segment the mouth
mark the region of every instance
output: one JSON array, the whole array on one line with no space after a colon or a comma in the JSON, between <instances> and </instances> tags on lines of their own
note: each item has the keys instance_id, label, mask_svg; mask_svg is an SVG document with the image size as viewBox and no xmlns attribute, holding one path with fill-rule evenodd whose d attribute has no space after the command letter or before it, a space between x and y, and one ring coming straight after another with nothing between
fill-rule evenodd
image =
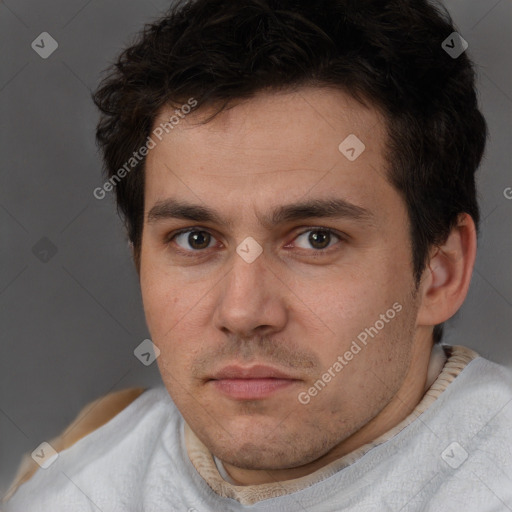
<instances>
[{"instance_id":1,"label":"mouth","mask_svg":"<svg viewBox=\"0 0 512 512\"><path fill-rule=\"evenodd\" d=\"M266 398L299 383L300 380L276 368L268 366L258 365L250 367L244 367L232 365L223 368L212 377L208 381L217 391L230 398L237 400L256 400Z\"/></svg>"}]
</instances>

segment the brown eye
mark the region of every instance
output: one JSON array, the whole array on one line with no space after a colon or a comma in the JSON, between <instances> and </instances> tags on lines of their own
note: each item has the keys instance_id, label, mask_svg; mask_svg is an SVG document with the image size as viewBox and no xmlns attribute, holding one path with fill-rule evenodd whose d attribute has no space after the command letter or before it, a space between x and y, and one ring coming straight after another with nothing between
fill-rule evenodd
<instances>
[{"instance_id":1,"label":"brown eye","mask_svg":"<svg viewBox=\"0 0 512 512\"><path fill-rule=\"evenodd\" d=\"M310 229L302 233L297 237L295 242L297 246L303 249L312 249L321 251L322 250L328 248L333 240L333 236L341 241L341 237L340 237L330 230L326 229ZM301 244L296 242L301 241Z\"/></svg>"},{"instance_id":2,"label":"brown eye","mask_svg":"<svg viewBox=\"0 0 512 512\"><path fill-rule=\"evenodd\" d=\"M307 241L316 249L323 249L328 246L331 239L330 233L325 231L311 231Z\"/></svg>"},{"instance_id":3,"label":"brown eye","mask_svg":"<svg viewBox=\"0 0 512 512\"><path fill-rule=\"evenodd\" d=\"M195 230L189 230L177 234L173 238L180 247L186 250L191 250L191 249L195 251L207 248L209 247L212 240L216 240L207 231Z\"/></svg>"}]
</instances>

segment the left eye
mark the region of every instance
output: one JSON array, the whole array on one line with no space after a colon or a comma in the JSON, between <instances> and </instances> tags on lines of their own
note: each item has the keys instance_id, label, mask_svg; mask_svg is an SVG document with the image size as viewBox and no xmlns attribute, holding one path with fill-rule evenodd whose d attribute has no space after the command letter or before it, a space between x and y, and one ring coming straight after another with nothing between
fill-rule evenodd
<instances>
[{"instance_id":1,"label":"left eye","mask_svg":"<svg viewBox=\"0 0 512 512\"><path fill-rule=\"evenodd\" d=\"M342 238L340 237L330 230L326 229L318 229L311 229L300 234L295 240L295 242L301 239L306 243L311 245L313 249L317 250L321 250L325 249L329 247L333 236L339 240ZM307 249L311 247L306 247L302 246L301 248Z\"/></svg>"}]
</instances>

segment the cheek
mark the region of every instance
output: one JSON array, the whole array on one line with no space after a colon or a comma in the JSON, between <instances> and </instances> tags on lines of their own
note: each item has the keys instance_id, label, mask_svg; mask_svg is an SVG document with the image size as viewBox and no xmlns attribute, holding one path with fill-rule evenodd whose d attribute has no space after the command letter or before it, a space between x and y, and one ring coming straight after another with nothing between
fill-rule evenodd
<instances>
[{"instance_id":1,"label":"cheek","mask_svg":"<svg viewBox=\"0 0 512 512\"><path fill-rule=\"evenodd\" d=\"M179 276L173 275L170 268L168 268L163 264L161 255L153 247L143 244L141 255L140 278L140 284L143 303L146 319L149 328L152 334L156 337L162 335L162 331L170 329L175 322L175 318L180 314L180 303L183 296L184 287L179 280Z\"/></svg>"},{"instance_id":2,"label":"cheek","mask_svg":"<svg viewBox=\"0 0 512 512\"><path fill-rule=\"evenodd\" d=\"M326 407L336 414L341 412L351 418L356 423L371 418L373 413L390 400L401 384L410 361L410 351L414 320L414 310L404 308L392 318L388 318L388 323L375 325L378 315L370 320L362 320L346 330L351 329L352 333L339 340L338 350L333 352L330 358L324 358L326 368L332 368L336 376L318 399L316 407ZM333 366L337 360L338 367Z\"/></svg>"},{"instance_id":3,"label":"cheek","mask_svg":"<svg viewBox=\"0 0 512 512\"><path fill-rule=\"evenodd\" d=\"M368 378L367 369L377 367L381 364L388 365L381 372L389 370L389 359L399 364L400 357L397 351L407 340L412 319L408 318L411 313L406 306L410 301L409 297L410 289L407 282L401 282L399 277L393 281L391 272L381 273L386 266L379 266L379 271L345 273L342 279L333 280L324 288L325 292L315 311L327 328L325 332L326 337L323 343L314 349L322 361L325 368L331 367L339 356L346 356L347 364L342 373L358 385L365 385L364 380Z\"/></svg>"},{"instance_id":4,"label":"cheek","mask_svg":"<svg viewBox=\"0 0 512 512\"><path fill-rule=\"evenodd\" d=\"M140 282L143 305L147 325L153 341L161 350L180 328L179 319L185 314L182 312L181 297L183 296L182 287L180 287L156 268L144 263L141 267Z\"/></svg>"},{"instance_id":5,"label":"cheek","mask_svg":"<svg viewBox=\"0 0 512 512\"><path fill-rule=\"evenodd\" d=\"M194 326L199 325L197 314L201 309L197 304L196 294L184 294L184 285L178 284L176 280L157 272L150 272L146 269L141 274L141 290L146 322L152 340L158 347L161 353L157 361L159 367L163 374L177 375L189 368L192 360L197 357L204 340L200 337L204 331L203 328L199 334Z\"/></svg>"},{"instance_id":6,"label":"cheek","mask_svg":"<svg viewBox=\"0 0 512 512\"><path fill-rule=\"evenodd\" d=\"M322 292L316 303L314 310L325 324L339 337L345 338L346 336L355 335L361 330L377 321L380 314L386 312L401 295L401 291L396 283L392 284L386 279L382 279L383 271L351 268L346 272L340 269L339 274L325 281Z\"/></svg>"},{"instance_id":7,"label":"cheek","mask_svg":"<svg viewBox=\"0 0 512 512\"><path fill-rule=\"evenodd\" d=\"M166 312L172 308L168 308L169 294L169 290L163 285L161 281L156 280L150 273L141 271L141 291L144 310L147 324L152 336L159 337L160 333L164 327L163 322L167 322L169 319Z\"/></svg>"},{"instance_id":8,"label":"cheek","mask_svg":"<svg viewBox=\"0 0 512 512\"><path fill-rule=\"evenodd\" d=\"M170 264L162 252L151 247L143 247L141 260L140 275L140 282L143 304L147 323L150 330L155 337L160 336L172 328L177 330L182 329L195 316L197 317L204 308L209 290L212 288L212 282L205 273L193 272Z\"/></svg>"}]
</instances>

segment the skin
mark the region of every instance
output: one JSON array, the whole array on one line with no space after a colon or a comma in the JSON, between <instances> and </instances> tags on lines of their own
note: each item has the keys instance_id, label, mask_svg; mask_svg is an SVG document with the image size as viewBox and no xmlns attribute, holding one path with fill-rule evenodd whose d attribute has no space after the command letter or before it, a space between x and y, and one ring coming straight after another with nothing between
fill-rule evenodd
<instances>
[{"instance_id":1,"label":"skin","mask_svg":"<svg viewBox=\"0 0 512 512\"><path fill-rule=\"evenodd\" d=\"M145 212L139 273L146 319L152 339L161 351L158 364L165 386L190 427L211 452L221 459L234 482L243 485L282 481L307 475L386 432L411 413L424 394L434 325L450 318L462 304L467 292L476 253L475 227L469 215L463 215L444 245L433 249L418 289L414 280L408 216L404 201L387 180L384 147L386 139L385 120L376 109L365 107L338 89L303 88L293 92L262 94L236 105L205 124L198 123L213 113L202 109L188 115L149 152L146 163ZM281 369L297 381L263 399L236 400L221 393L208 379L228 363L249 366L258 363ZM269 226L261 221L276 208L293 202L339 198L370 211L368 222L347 218L306 218ZM358 334L374 324L397 302L403 307L308 404L299 403L298 394L308 390L350 347ZM222 222L206 222L164 217L152 219L148 215L155 205L170 198L208 207L216 211ZM353 163L337 147L349 134L356 134L367 148ZM248 237L253 237L264 251L250 264L235 249ZM333 230L317 246L310 236L320 228ZM189 241L189 232L172 239L176 231L187 228L206 238ZM173 114L174 107L161 111L155 126Z\"/></svg>"}]
</instances>

